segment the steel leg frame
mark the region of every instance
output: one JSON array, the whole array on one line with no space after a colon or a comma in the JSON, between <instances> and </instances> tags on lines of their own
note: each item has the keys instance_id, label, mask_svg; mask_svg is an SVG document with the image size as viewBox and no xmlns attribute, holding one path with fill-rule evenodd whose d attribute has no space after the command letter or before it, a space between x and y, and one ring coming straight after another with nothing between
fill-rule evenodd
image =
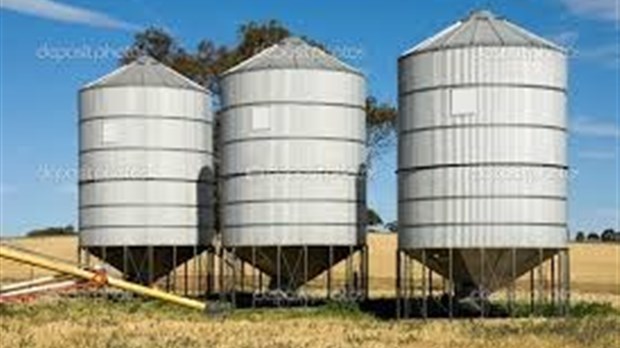
<instances>
[{"instance_id":1,"label":"steel leg frame","mask_svg":"<svg viewBox=\"0 0 620 348\"><path fill-rule=\"evenodd\" d=\"M252 265L260 264L262 257L273 257L275 273L270 283L275 287L264 292L262 277L263 273L256 267L251 267L251 278L241 280L238 275L245 276L240 260L236 255L234 248L224 248L219 252L220 259L224 260L220 265L220 271L219 284L221 301L233 300L233 293L243 284L243 290L250 290L250 306L257 307L264 300L270 301L273 305L278 306L297 304L308 306L311 300L309 278L311 262L311 246L298 246L298 254L293 253L284 246L273 246L275 255L263 254L260 247L251 247L247 250L251 259L247 261ZM359 301L368 297L368 250L366 245L349 246L349 255L343 261L345 277L344 282L336 281L333 276L333 266L326 269L326 299L341 299L347 301ZM327 252L328 262L333 265L335 258L335 246L327 246ZM290 292L292 285L296 285L295 292ZM339 286L337 295L335 298L335 286ZM231 291L233 287L235 291Z\"/></svg>"},{"instance_id":2,"label":"steel leg frame","mask_svg":"<svg viewBox=\"0 0 620 348\"><path fill-rule=\"evenodd\" d=\"M396 279L395 283L396 305L395 313L397 318L408 318L411 314L413 299L419 300L417 315L425 319L430 315L429 296L437 297L431 284L434 281L432 271L426 264L430 257L439 257L448 262L448 273L444 279L443 296L447 297L447 311L445 315L450 318L460 315L455 301L456 291L455 256L453 247L438 251L431 249L406 250L399 249L396 254ZM529 314L538 316L547 315L568 315L570 307L570 270L568 249L541 249L534 249L538 265L525 273L525 279L529 279L529 290L524 300L529 297ZM493 274L492 260L487 260L487 249L479 248L476 257L480 258L479 270L480 274L477 300L480 307L480 316L485 317L496 312L490 310L498 307L491 306L489 289L503 277L508 277L512 280L503 285L506 292L506 311L500 312L514 318L517 314L517 292L518 262L525 256L519 253L524 252L532 253L532 249L522 251L517 248L507 248L504 261L508 263L504 274ZM420 271L414 270L415 259L421 260ZM421 276L421 284L416 287L412 285L417 276ZM552 311L546 309L550 304ZM418 288L421 293L416 293Z\"/></svg>"}]
</instances>

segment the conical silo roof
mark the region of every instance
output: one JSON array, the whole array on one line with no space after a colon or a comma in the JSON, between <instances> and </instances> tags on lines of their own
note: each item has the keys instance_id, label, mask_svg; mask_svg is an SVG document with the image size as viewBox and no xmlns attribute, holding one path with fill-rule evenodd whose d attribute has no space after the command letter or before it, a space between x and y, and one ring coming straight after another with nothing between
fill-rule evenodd
<instances>
[{"instance_id":1,"label":"conical silo roof","mask_svg":"<svg viewBox=\"0 0 620 348\"><path fill-rule=\"evenodd\" d=\"M204 92L205 90L202 86L177 72L164 64L149 56L142 56L131 63L119 68L111 73L84 86L83 90L88 89L108 87L127 87L131 86L146 87L163 87L187 89L191 89Z\"/></svg>"},{"instance_id":2,"label":"conical silo roof","mask_svg":"<svg viewBox=\"0 0 620 348\"><path fill-rule=\"evenodd\" d=\"M424 52L471 46L483 46L534 47L545 48L565 52L563 48L514 24L509 21L486 10L473 11L469 16L457 22L435 35L417 45L404 53L403 56L407 56Z\"/></svg>"},{"instance_id":3,"label":"conical silo roof","mask_svg":"<svg viewBox=\"0 0 620 348\"><path fill-rule=\"evenodd\" d=\"M259 70L272 69L303 69L326 70L350 72L350 73L361 74L359 71L351 67L332 55L315 46L309 44L301 38L295 37L290 37L284 39L278 43L265 49L259 53L235 66L222 74L224 76L236 73Z\"/></svg>"}]
</instances>

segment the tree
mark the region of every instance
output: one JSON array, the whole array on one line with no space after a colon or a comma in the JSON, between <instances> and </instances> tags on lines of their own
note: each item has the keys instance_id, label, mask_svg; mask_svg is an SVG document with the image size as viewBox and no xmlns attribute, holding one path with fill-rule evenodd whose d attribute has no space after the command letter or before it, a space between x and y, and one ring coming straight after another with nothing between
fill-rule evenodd
<instances>
[{"instance_id":1,"label":"tree","mask_svg":"<svg viewBox=\"0 0 620 348\"><path fill-rule=\"evenodd\" d=\"M369 164L386 149L394 145L395 141L395 128L397 112L396 107L386 103L378 103L374 97L370 96L366 99L367 145L369 149L368 154Z\"/></svg>"},{"instance_id":2,"label":"tree","mask_svg":"<svg viewBox=\"0 0 620 348\"><path fill-rule=\"evenodd\" d=\"M72 225L68 225L64 227L49 227L41 229L36 229L29 232L27 234L28 237L37 237L52 236L75 235L76 231Z\"/></svg>"},{"instance_id":3,"label":"tree","mask_svg":"<svg viewBox=\"0 0 620 348\"><path fill-rule=\"evenodd\" d=\"M135 34L134 38L134 42L130 48L126 51L124 53L121 59L121 64L127 64L133 61L142 55L148 55L168 65L172 64L176 56L179 52L179 49L175 40L168 32L161 28L153 27L149 27L143 31Z\"/></svg>"},{"instance_id":4,"label":"tree","mask_svg":"<svg viewBox=\"0 0 620 348\"><path fill-rule=\"evenodd\" d=\"M210 89L218 97L220 89L218 76L225 71L270 46L293 34L294 33L277 20L271 20L264 22L251 22L241 25L238 32L238 43L230 48L224 45L218 45L207 39L200 41L194 53L183 49L171 34L161 28L151 27L141 32L135 34L133 43L120 60L120 64L127 64L144 54L150 55L156 59L163 62L185 76ZM375 97L369 96L366 101L367 127L367 135L369 150L369 162L387 148L393 146L395 141L394 129L397 112L395 107L387 103L378 103ZM323 44L307 37L301 36L305 41L324 50L328 51Z\"/></svg>"},{"instance_id":5,"label":"tree","mask_svg":"<svg viewBox=\"0 0 620 348\"><path fill-rule=\"evenodd\" d=\"M601 241L606 242L613 242L615 239L615 233L613 229L607 229L603 231L601 235Z\"/></svg>"},{"instance_id":6,"label":"tree","mask_svg":"<svg viewBox=\"0 0 620 348\"><path fill-rule=\"evenodd\" d=\"M380 216L377 212L370 208L368 208L367 211L367 221L368 225L372 226L375 225L380 225L384 222L383 221Z\"/></svg>"},{"instance_id":7,"label":"tree","mask_svg":"<svg viewBox=\"0 0 620 348\"><path fill-rule=\"evenodd\" d=\"M575 240L578 242L584 242L585 240L585 235L583 231L579 231L576 235Z\"/></svg>"},{"instance_id":8,"label":"tree","mask_svg":"<svg viewBox=\"0 0 620 348\"><path fill-rule=\"evenodd\" d=\"M600 238L598 234L594 232L592 232L588 234L587 239L589 241L599 241L600 239Z\"/></svg>"}]
</instances>

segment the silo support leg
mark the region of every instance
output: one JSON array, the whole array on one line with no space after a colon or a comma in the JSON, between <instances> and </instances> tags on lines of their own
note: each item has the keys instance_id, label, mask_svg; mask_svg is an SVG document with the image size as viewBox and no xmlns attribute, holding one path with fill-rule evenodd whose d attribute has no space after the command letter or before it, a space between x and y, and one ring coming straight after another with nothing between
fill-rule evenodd
<instances>
[{"instance_id":1,"label":"silo support leg","mask_svg":"<svg viewBox=\"0 0 620 348\"><path fill-rule=\"evenodd\" d=\"M308 295L307 291L308 283L308 246L304 244L303 249L303 274L304 280L303 284L304 284L303 296L304 306L308 306Z\"/></svg>"},{"instance_id":2,"label":"silo support leg","mask_svg":"<svg viewBox=\"0 0 620 348\"><path fill-rule=\"evenodd\" d=\"M277 265L276 263L277 283L277 288L278 292L282 292L282 281L281 277L282 269L281 264L282 260L281 259L282 255L281 254L281 247L279 244L276 249L276 259ZM281 303L280 299L281 293L277 293L277 306L280 307Z\"/></svg>"},{"instance_id":3,"label":"silo support leg","mask_svg":"<svg viewBox=\"0 0 620 348\"><path fill-rule=\"evenodd\" d=\"M396 318L399 319L401 318L401 301L403 300L402 296L403 297L401 285L402 281L401 262L401 252L399 249L396 254L396 280L395 284L396 296Z\"/></svg>"},{"instance_id":4,"label":"silo support leg","mask_svg":"<svg viewBox=\"0 0 620 348\"><path fill-rule=\"evenodd\" d=\"M508 308L510 316L514 318L515 294L516 279L517 275L516 272L517 252L515 248L512 248L511 253L511 280L508 289Z\"/></svg>"},{"instance_id":5,"label":"silo support leg","mask_svg":"<svg viewBox=\"0 0 620 348\"><path fill-rule=\"evenodd\" d=\"M454 302L454 288L453 275L454 271L453 264L453 250L451 247L448 252L449 272L448 293L447 291L449 303L449 318L452 319L454 314L454 310L453 306Z\"/></svg>"},{"instance_id":6,"label":"silo support leg","mask_svg":"<svg viewBox=\"0 0 620 348\"><path fill-rule=\"evenodd\" d=\"M426 271L427 260L426 249L422 249L422 265L421 270L422 270L421 274L422 282L422 316L425 320L428 316L428 308L427 291L426 293L427 288L426 279L427 281L426 274L425 275Z\"/></svg>"},{"instance_id":7,"label":"silo support leg","mask_svg":"<svg viewBox=\"0 0 620 348\"><path fill-rule=\"evenodd\" d=\"M537 291L536 312L538 315L542 315L541 309L543 308L545 301L545 293L544 284L545 280L544 271L545 264L544 263L544 250L539 248L539 264L537 270L537 281L536 285Z\"/></svg>"},{"instance_id":8,"label":"silo support leg","mask_svg":"<svg viewBox=\"0 0 620 348\"><path fill-rule=\"evenodd\" d=\"M328 255L328 261L330 266L328 267L327 274L327 298L331 300L332 294L332 269L331 265L333 265L333 257L334 259L333 250L333 246L329 245Z\"/></svg>"},{"instance_id":9,"label":"silo support leg","mask_svg":"<svg viewBox=\"0 0 620 348\"><path fill-rule=\"evenodd\" d=\"M256 293L257 295L256 286L256 274L257 270L256 269L256 248L257 247L253 246L252 245L251 250L252 266L253 264L252 271L252 308L256 308Z\"/></svg>"},{"instance_id":10,"label":"silo support leg","mask_svg":"<svg viewBox=\"0 0 620 348\"><path fill-rule=\"evenodd\" d=\"M364 253L363 262L363 272L364 286L363 284L364 297L365 299L369 299L370 280L369 267L369 249L367 245L364 245L364 250L363 248Z\"/></svg>"},{"instance_id":11,"label":"silo support leg","mask_svg":"<svg viewBox=\"0 0 620 348\"><path fill-rule=\"evenodd\" d=\"M194 296L199 295L201 292L201 282L200 273L201 275L200 258L199 260L200 255L198 252L197 246L193 246L193 271L192 292Z\"/></svg>"},{"instance_id":12,"label":"silo support leg","mask_svg":"<svg viewBox=\"0 0 620 348\"><path fill-rule=\"evenodd\" d=\"M556 288L555 283L556 285L555 279L556 275L555 264L556 255L553 255L550 260L550 277L549 275L550 282L549 289L550 287L551 297L551 305L555 310L556 304Z\"/></svg>"},{"instance_id":13,"label":"silo support leg","mask_svg":"<svg viewBox=\"0 0 620 348\"><path fill-rule=\"evenodd\" d=\"M530 272L530 313L534 313L535 295L534 289L535 283L534 274L534 270L533 268Z\"/></svg>"},{"instance_id":14,"label":"silo support leg","mask_svg":"<svg viewBox=\"0 0 620 348\"><path fill-rule=\"evenodd\" d=\"M227 301L227 291L225 285L225 276L226 278L224 263L225 263L224 256L224 248L220 246L219 249L218 256L219 254L219 273L218 271L219 285L218 285L220 296L220 302L224 302Z\"/></svg>"},{"instance_id":15,"label":"silo support leg","mask_svg":"<svg viewBox=\"0 0 620 348\"><path fill-rule=\"evenodd\" d=\"M566 316L570 315L570 255L568 249L561 250L562 268L562 276L561 274L562 281L562 288L561 295L562 299L563 315Z\"/></svg>"},{"instance_id":16,"label":"silo support leg","mask_svg":"<svg viewBox=\"0 0 620 348\"><path fill-rule=\"evenodd\" d=\"M231 303L233 308L236 308L236 302L237 280L237 266L236 249L232 248L229 253L229 254L231 258L230 266L232 269L232 276L230 289L231 299Z\"/></svg>"},{"instance_id":17,"label":"silo support leg","mask_svg":"<svg viewBox=\"0 0 620 348\"><path fill-rule=\"evenodd\" d=\"M189 272L188 265L189 261L187 261L183 263L183 269L184 279L183 277L184 285L184 296L188 296L188 288L189 284L188 279L188 270Z\"/></svg>"},{"instance_id":18,"label":"silo support leg","mask_svg":"<svg viewBox=\"0 0 620 348\"><path fill-rule=\"evenodd\" d=\"M485 304L486 298L485 283L486 279L485 274L485 266L484 268L485 256L484 249L481 248L479 251L480 255L480 279L479 283L478 296L480 300L480 312L481 318L484 318L486 308Z\"/></svg>"},{"instance_id":19,"label":"silo support leg","mask_svg":"<svg viewBox=\"0 0 620 348\"><path fill-rule=\"evenodd\" d=\"M128 248L127 246L123 246L123 252L122 250L123 258L123 278L126 279L128 278L128 252L129 254Z\"/></svg>"}]
</instances>

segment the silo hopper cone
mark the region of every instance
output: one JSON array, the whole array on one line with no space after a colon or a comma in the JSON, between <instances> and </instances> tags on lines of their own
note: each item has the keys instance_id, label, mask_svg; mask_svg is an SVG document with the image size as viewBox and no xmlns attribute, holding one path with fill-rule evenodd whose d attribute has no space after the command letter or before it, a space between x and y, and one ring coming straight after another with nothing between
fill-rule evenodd
<instances>
[{"instance_id":1,"label":"silo hopper cone","mask_svg":"<svg viewBox=\"0 0 620 348\"><path fill-rule=\"evenodd\" d=\"M334 246L333 249L332 263L330 263L330 255L329 247L321 246L308 246L307 269L304 265L304 256L303 247L299 246L285 246L281 247L280 266L280 289L287 290L295 290L306 282L311 280L329 268L335 265L349 256L351 248L348 246ZM253 258L252 247L237 247L234 252L239 258L248 263L253 265L270 277L270 282L269 286L272 290L278 288L278 266L277 247L271 246L269 247L256 247L255 253Z\"/></svg>"},{"instance_id":2,"label":"silo hopper cone","mask_svg":"<svg viewBox=\"0 0 620 348\"><path fill-rule=\"evenodd\" d=\"M172 247L153 247L153 264L149 266L149 253L147 247L127 247L127 255L124 256L124 247L105 247L105 256L102 248L95 247L93 248L87 248L89 252L101 260L115 268L124 274L126 279L141 284L148 284L156 281L172 271L175 265L180 266L194 257L195 247L176 247L176 261L173 260L174 252Z\"/></svg>"},{"instance_id":3,"label":"silo hopper cone","mask_svg":"<svg viewBox=\"0 0 620 348\"><path fill-rule=\"evenodd\" d=\"M479 249L453 249L453 255L452 278L455 284L457 297L464 298L469 297L483 290L487 295L499 289L508 285L513 281L555 255L558 251L554 249L544 249L541 254L541 249L515 249L514 260L512 249L506 248L488 248L483 250ZM425 255L419 250L411 250L410 255L446 279L450 279L450 258L448 249L426 249Z\"/></svg>"}]
</instances>

